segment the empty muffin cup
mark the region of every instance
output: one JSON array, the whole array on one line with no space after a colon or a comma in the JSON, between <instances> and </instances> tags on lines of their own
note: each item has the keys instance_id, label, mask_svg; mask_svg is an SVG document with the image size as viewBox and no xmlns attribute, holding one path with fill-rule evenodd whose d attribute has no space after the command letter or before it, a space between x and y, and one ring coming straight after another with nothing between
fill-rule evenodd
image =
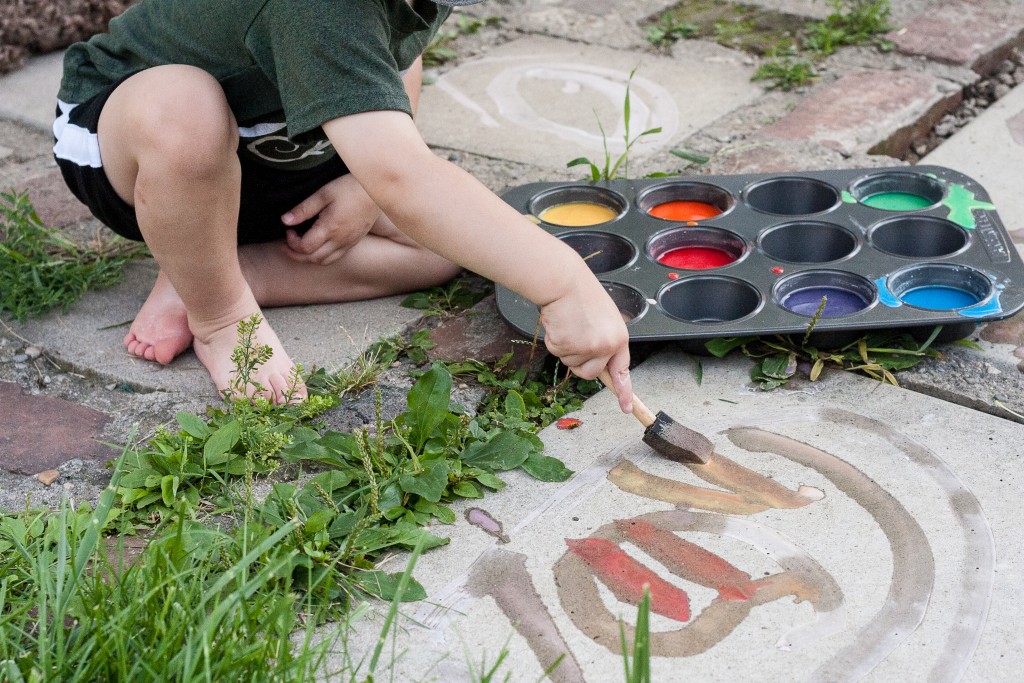
<instances>
[{"instance_id":1,"label":"empty muffin cup","mask_svg":"<svg viewBox=\"0 0 1024 683\"><path fill-rule=\"evenodd\" d=\"M627 200L621 195L608 189L590 186L565 186L553 188L538 194L530 202L529 207L530 213L542 221L551 225L566 227L586 227L605 223L615 220L625 212L628 205Z\"/></svg>"},{"instance_id":2,"label":"empty muffin cup","mask_svg":"<svg viewBox=\"0 0 1024 683\"><path fill-rule=\"evenodd\" d=\"M779 281L774 288L773 297L780 307L799 315L810 317L815 316L820 308L822 318L837 318L849 316L869 308L876 299L876 291L874 285L868 280L858 275L843 271L821 270L819 271L808 271L791 276Z\"/></svg>"},{"instance_id":3,"label":"empty muffin cup","mask_svg":"<svg viewBox=\"0 0 1024 683\"><path fill-rule=\"evenodd\" d=\"M689 270L702 270L721 267L734 263L743 257L747 250L745 241L739 235L723 229L706 227L686 227L667 230L652 237L647 244L647 252L651 259L660 264L670 268Z\"/></svg>"},{"instance_id":4,"label":"empty muffin cup","mask_svg":"<svg viewBox=\"0 0 1024 683\"><path fill-rule=\"evenodd\" d=\"M992 281L984 274L972 268L957 264L921 264L911 266L889 276L887 285L892 294L905 304L925 310L955 310L968 307L985 301L993 292Z\"/></svg>"},{"instance_id":5,"label":"empty muffin cup","mask_svg":"<svg viewBox=\"0 0 1024 683\"><path fill-rule=\"evenodd\" d=\"M707 183L683 181L666 183L649 188L640 194L637 199L637 204L642 211L662 220L685 222L704 220L716 217L730 210L736 204L731 194L723 188Z\"/></svg>"},{"instance_id":6,"label":"empty muffin cup","mask_svg":"<svg viewBox=\"0 0 1024 683\"><path fill-rule=\"evenodd\" d=\"M648 306L646 298L636 289L620 283L602 282L604 288L618 308L625 322L630 322L640 318L646 313Z\"/></svg>"},{"instance_id":7,"label":"empty muffin cup","mask_svg":"<svg viewBox=\"0 0 1024 683\"><path fill-rule=\"evenodd\" d=\"M853 254L857 247L857 239L852 232L840 226L831 223L815 221L798 221L774 226L761 233L759 240L760 249L770 258L785 262L802 264L825 263L840 260Z\"/></svg>"},{"instance_id":8,"label":"empty muffin cup","mask_svg":"<svg viewBox=\"0 0 1024 683\"><path fill-rule=\"evenodd\" d=\"M663 312L671 318L692 323L719 323L737 321L754 314L762 306L762 296L754 286L745 281L718 275L698 275L679 280L661 289L658 298L658 305Z\"/></svg>"},{"instance_id":9,"label":"empty muffin cup","mask_svg":"<svg viewBox=\"0 0 1024 683\"><path fill-rule=\"evenodd\" d=\"M969 246L970 236L966 230L953 222L937 217L925 215L906 215L883 220L870 229L869 240L875 249L893 255L908 258L935 258L957 254Z\"/></svg>"},{"instance_id":10,"label":"empty muffin cup","mask_svg":"<svg viewBox=\"0 0 1024 683\"><path fill-rule=\"evenodd\" d=\"M620 269L633 262L637 254L637 249L630 241L623 237L615 234L595 231L579 231L560 234L557 237L572 248L584 259L591 271L597 274L605 273Z\"/></svg>"},{"instance_id":11,"label":"empty muffin cup","mask_svg":"<svg viewBox=\"0 0 1024 683\"><path fill-rule=\"evenodd\" d=\"M817 179L802 177L781 177L765 180L748 186L744 191L744 199L750 207L760 212L778 215L810 215L824 212L836 206L840 199L839 191L830 184Z\"/></svg>"},{"instance_id":12,"label":"empty muffin cup","mask_svg":"<svg viewBox=\"0 0 1024 683\"><path fill-rule=\"evenodd\" d=\"M912 172L887 172L867 176L853 183L850 188L851 195L860 203L870 207L884 210L901 212L923 210L941 201L945 193L945 188L941 182L929 176Z\"/></svg>"}]
</instances>

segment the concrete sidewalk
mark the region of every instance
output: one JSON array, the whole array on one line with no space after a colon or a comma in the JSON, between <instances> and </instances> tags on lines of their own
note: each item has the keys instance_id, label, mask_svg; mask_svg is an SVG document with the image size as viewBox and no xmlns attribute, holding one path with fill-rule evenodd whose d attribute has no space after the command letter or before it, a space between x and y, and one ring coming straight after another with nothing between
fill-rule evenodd
<instances>
[{"instance_id":1,"label":"concrete sidewalk","mask_svg":"<svg viewBox=\"0 0 1024 683\"><path fill-rule=\"evenodd\" d=\"M711 436L718 455L713 465L693 469L661 461L640 443L641 427L616 411L607 391L586 402L579 430L544 432L548 453L564 460L578 475L560 486L511 475L505 491L461 508L457 524L433 529L453 542L422 557L417 572L431 599L409 609L399 637L399 680L470 680L483 655L492 664L506 647L514 680L534 680L561 655L552 681L621 681L617 619L633 624L638 587L645 582L665 596L652 620L655 680L1016 680L1024 655L1016 643L1015 589L1024 577L1015 503L1024 493L1024 429L1003 406L1024 414L1024 315L982 327L972 338L983 350L944 344L942 357L900 374L901 389L837 372L765 394L749 386L750 359L702 359L703 381L697 384L693 361L668 345L633 372L637 390L650 405ZM417 124L435 151L472 172L496 193L529 182L582 178L566 161L604 154L598 119L609 133L613 155L624 128L620 105L631 70L632 131L662 127L635 147L630 175L669 170L699 175L893 166L962 101L966 89L1022 66L1007 60L1024 35L1024 7L1013 0L893 0L894 52L848 47L829 59L815 84L793 92L769 91L749 80L758 62L748 54L707 41L683 41L658 52L646 44L644 18L657 19L670 0L608 2L516 0L475 6L467 12L480 17L501 14L504 21L456 41L459 60L430 72ZM64 495L92 499L105 484L103 442L123 442L136 424L143 432L214 397L205 371L190 352L166 367L131 360L119 343L156 275L155 263L139 262L118 287L90 293L71 310L0 328L0 508L55 504ZM50 156L49 128L60 57L48 54L0 80L0 189L25 188L45 223L83 235L100 227L66 191ZM1024 167L1024 88L1018 87L920 161L960 170L986 187L1017 247L1024 248L1024 204L1018 188ZM271 310L267 315L295 360L333 369L377 339L417 323L419 314L392 300ZM485 301L472 316L453 317L433 332L439 358L498 357L517 339ZM822 2L755 0L753 4L821 18ZM356 631L351 647L372 647L378 622L371 620ZM711 157L698 168L669 154L679 148ZM44 469L57 472L53 486L32 478Z\"/></svg>"}]
</instances>

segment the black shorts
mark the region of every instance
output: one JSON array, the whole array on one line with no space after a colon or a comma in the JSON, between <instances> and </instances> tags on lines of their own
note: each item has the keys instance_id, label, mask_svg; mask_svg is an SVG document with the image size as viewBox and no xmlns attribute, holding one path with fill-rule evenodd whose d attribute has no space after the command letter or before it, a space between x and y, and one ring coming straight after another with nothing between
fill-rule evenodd
<instances>
[{"instance_id":1,"label":"black shorts","mask_svg":"<svg viewBox=\"0 0 1024 683\"><path fill-rule=\"evenodd\" d=\"M102 167L96 135L97 125L103 106L120 81L86 102L73 107L61 103L57 110L55 157L66 183L74 195L88 207L94 216L118 234L132 240L143 241L134 208L119 197L109 181ZM330 181L349 172L336 153L324 163L305 170L283 170L255 162L241 155L241 186L238 237L239 244L267 242L284 238L286 230L293 227L301 234L311 227L314 218L298 226L287 226L281 222L281 216Z\"/></svg>"}]
</instances>

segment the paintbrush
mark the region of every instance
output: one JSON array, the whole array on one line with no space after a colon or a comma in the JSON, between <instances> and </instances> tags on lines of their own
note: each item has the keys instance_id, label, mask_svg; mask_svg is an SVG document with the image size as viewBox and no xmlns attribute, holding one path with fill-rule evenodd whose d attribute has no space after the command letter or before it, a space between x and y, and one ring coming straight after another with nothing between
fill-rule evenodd
<instances>
[{"instance_id":1,"label":"paintbrush","mask_svg":"<svg viewBox=\"0 0 1024 683\"><path fill-rule=\"evenodd\" d=\"M682 425L660 410L656 415L633 393L632 398L632 415L646 428L642 440L660 454L676 462L705 464L713 453L713 444L703 435ZM606 368L598 377L615 395L616 391Z\"/></svg>"}]
</instances>

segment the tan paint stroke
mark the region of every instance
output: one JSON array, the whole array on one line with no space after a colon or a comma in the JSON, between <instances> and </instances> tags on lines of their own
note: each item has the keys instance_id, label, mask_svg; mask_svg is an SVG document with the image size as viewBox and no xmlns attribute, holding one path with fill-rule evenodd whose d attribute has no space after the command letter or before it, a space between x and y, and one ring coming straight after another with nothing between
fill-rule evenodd
<instances>
[{"instance_id":1,"label":"tan paint stroke","mask_svg":"<svg viewBox=\"0 0 1024 683\"><path fill-rule=\"evenodd\" d=\"M935 579L935 563L928 540L920 526L898 500L853 466L828 453L802 442L755 428L736 428L725 431L728 438L737 446L751 452L769 452L785 457L819 472L872 516L889 541L893 564L889 590L885 603L869 624L862 629L852 643L842 649L812 675L811 680L829 681L856 680L865 675L913 633L923 620Z\"/></svg>"}]
</instances>

